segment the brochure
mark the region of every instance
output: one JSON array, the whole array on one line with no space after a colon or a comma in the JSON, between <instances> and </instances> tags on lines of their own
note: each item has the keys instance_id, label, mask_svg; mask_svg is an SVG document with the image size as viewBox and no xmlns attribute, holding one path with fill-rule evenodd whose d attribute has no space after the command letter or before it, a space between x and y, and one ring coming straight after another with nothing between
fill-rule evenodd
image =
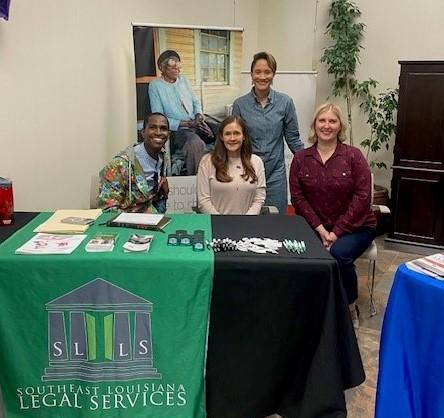
<instances>
[{"instance_id":1,"label":"brochure","mask_svg":"<svg viewBox=\"0 0 444 418\"><path fill-rule=\"evenodd\" d=\"M151 243L155 237L152 235L146 235L134 234L129 237L127 242L123 246L124 252L148 252L150 248Z\"/></svg>"},{"instance_id":2,"label":"brochure","mask_svg":"<svg viewBox=\"0 0 444 418\"><path fill-rule=\"evenodd\" d=\"M88 252L109 252L113 251L116 242L119 234L112 233L106 234L100 233L97 234L86 244L85 249Z\"/></svg>"},{"instance_id":3,"label":"brochure","mask_svg":"<svg viewBox=\"0 0 444 418\"><path fill-rule=\"evenodd\" d=\"M80 244L86 237L86 235L62 235L54 234L38 233L23 245L15 250L15 254L71 254Z\"/></svg>"},{"instance_id":4,"label":"brochure","mask_svg":"<svg viewBox=\"0 0 444 418\"><path fill-rule=\"evenodd\" d=\"M444 253L439 253L413 260L405 264L411 269L422 273L439 279L444 281Z\"/></svg>"}]
</instances>

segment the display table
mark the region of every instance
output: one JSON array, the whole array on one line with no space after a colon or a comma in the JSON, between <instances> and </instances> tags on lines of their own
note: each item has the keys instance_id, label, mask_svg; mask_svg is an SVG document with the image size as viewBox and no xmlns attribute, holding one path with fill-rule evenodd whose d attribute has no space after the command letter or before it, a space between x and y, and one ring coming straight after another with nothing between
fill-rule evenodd
<instances>
[{"instance_id":1,"label":"display table","mask_svg":"<svg viewBox=\"0 0 444 418\"><path fill-rule=\"evenodd\" d=\"M191 418L204 417L200 400L204 393L202 370L206 325L204 305L209 303L205 276L213 275L212 252L205 251L196 255L191 248L172 248L166 245L167 235L157 232L149 254L122 254L121 246L132 230L119 229L121 236L114 253L84 253L84 244L70 256L15 256L12 251L30 235L29 229L20 231L0 247L0 302L0 324L0 361L8 367L0 372L0 381L8 405L19 406L21 392L28 408L6 417L59 417L62 408L63 415L113 417L158 417ZM316 236L301 217L273 216L213 216L206 236L240 238L244 236L266 236L272 238L305 240L308 251L302 255L288 253L282 248L278 254L216 253L214 257L214 275L208 343L206 381L207 390L206 405L208 418L260 418L277 411L287 418L346 417L343 389L361 384L365 378L336 263L323 248ZM48 356L48 331L40 326L54 324L54 332L69 331L66 317L77 325L90 316L77 316L77 312L98 313L90 310L98 303L88 299L83 307L73 305L67 294L96 278L101 278L141 298L139 309L150 312L153 349L149 365L151 376L98 384L66 379L63 373L57 385L75 384L74 388L100 386L98 398L85 394L79 395L79 405L89 407L77 408L71 391L71 406L64 404L52 408L40 406L32 408L32 394L26 394L26 388L46 388L50 383L43 378L61 370L52 369ZM173 222L166 227L167 234L180 229L205 229L207 215L173 215ZM96 334L112 336L104 311L111 308L102 301L102 316L92 315L100 326ZM113 349L107 342L96 345L103 355L101 361L93 361L88 368L101 367ZM112 321L126 322L127 316L120 315L123 305L115 302ZM129 316L131 339L137 338L135 314ZM67 352L71 355L83 350L73 344ZM196 353L184 361L182 351ZM13 346L6 343L13 334L17 338ZM74 373L79 365L71 363L69 370ZM131 402L143 407L139 410L131 406ZM91 286L83 295L96 290ZM110 287L99 288L106 293ZM137 391L140 397L134 402Z\"/></svg>"},{"instance_id":2,"label":"display table","mask_svg":"<svg viewBox=\"0 0 444 418\"><path fill-rule=\"evenodd\" d=\"M262 255L238 252L216 253L207 366L207 411L210 418L259 418L276 412L287 418L346 417L343 389L359 385L364 379L364 373L336 263L301 216L272 215L255 217L235 216L212 216L213 235L220 238L227 237L236 238L258 236L279 239L291 238L305 241L308 250L304 255L291 254L282 249L278 255Z\"/></svg>"},{"instance_id":3,"label":"display table","mask_svg":"<svg viewBox=\"0 0 444 418\"><path fill-rule=\"evenodd\" d=\"M442 330L442 324L444 300L444 282L422 274L411 271L405 265L401 265L396 272L393 286L391 290L382 328L376 406L376 418L402 417L407 418L436 418L444 416L444 334Z\"/></svg>"},{"instance_id":4,"label":"display table","mask_svg":"<svg viewBox=\"0 0 444 418\"><path fill-rule=\"evenodd\" d=\"M32 231L49 214L41 214L0 245L0 381L7 418L105 417L134 418L205 417L204 378L205 350L214 261L211 251L196 252L189 247L167 247L167 233L156 232L150 253L123 253L122 245L135 230L105 227L100 224L113 214L103 214L87 232L90 237L97 233L114 232L119 234L117 248L111 253L87 253L84 249L87 239L71 255L15 255L14 250L34 235ZM212 233L210 216L191 217L176 215L169 229L204 230L207 237Z\"/></svg>"}]
</instances>

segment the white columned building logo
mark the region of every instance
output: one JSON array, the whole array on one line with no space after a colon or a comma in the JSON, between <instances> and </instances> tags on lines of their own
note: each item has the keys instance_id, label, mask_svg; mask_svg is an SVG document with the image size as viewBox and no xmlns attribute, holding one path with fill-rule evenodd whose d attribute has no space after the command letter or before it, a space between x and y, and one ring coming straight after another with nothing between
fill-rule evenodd
<instances>
[{"instance_id":1,"label":"white columned building logo","mask_svg":"<svg viewBox=\"0 0 444 418\"><path fill-rule=\"evenodd\" d=\"M76 379L86 381L119 381L139 379L160 379L161 375L153 366L153 358L151 324L152 303L101 278L98 278L46 304L48 315L48 355L49 367L45 368L42 381L52 381Z\"/></svg>"}]
</instances>

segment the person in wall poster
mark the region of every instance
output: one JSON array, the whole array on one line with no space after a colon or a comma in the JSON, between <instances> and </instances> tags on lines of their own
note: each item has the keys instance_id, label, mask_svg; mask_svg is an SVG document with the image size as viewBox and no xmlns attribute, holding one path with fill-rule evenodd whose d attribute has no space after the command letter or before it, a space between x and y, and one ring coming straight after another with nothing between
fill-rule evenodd
<instances>
[{"instance_id":1,"label":"person in wall poster","mask_svg":"<svg viewBox=\"0 0 444 418\"><path fill-rule=\"evenodd\" d=\"M167 116L172 133L171 138L172 156L176 150L182 151L185 162L185 175L195 175L200 161L205 152L205 143L214 142L214 136L211 129L204 120L201 104L194 94L187 78L180 74L181 66L181 60L179 54L173 50L166 50L158 57L157 64L161 72L161 77L150 82L148 92L152 112L161 112Z\"/></svg>"},{"instance_id":2,"label":"person in wall poster","mask_svg":"<svg viewBox=\"0 0 444 418\"><path fill-rule=\"evenodd\" d=\"M221 123L214 150L202 158L197 176L197 191L198 207L201 213L218 214L225 214L258 215L265 200L266 190L264 165L261 159L252 153L252 149L245 122L240 117L230 116Z\"/></svg>"},{"instance_id":3,"label":"person in wall poster","mask_svg":"<svg viewBox=\"0 0 444 418\"><path fill-rule=\"evenodd\" d=\"M291 200L296 212L304 217L311 226L319 235L324 245L338 262L342 280L346 292L353 324L357 331L359 325L359 312L355 303L358 295L357 280L354 262L370 245L375 236L376 219L371 207L371 173L366 159L358 148L344 144L346 127L340 108L333 104L327 103L316 109L311 126L309 141L313 143L312 146L294 155L289 175Z\"/></svg>"},{"instance_id":4,"label":"person in wall poster","mask_svg":"<svg viewBox=\"0 0 444 418\"><path fill-rule=\"evenodd\" d=\"M269 52L260 52L254 55L251 67L251 75L253 87L249 93L235 100L233 104L233 114L242 117L247 124L251 137L253 152L262 158L265 166L267 189L266 205L276 206L280 213L286 213L288 202L286 173L284 155L284 138L293 154L304 147L300 138L295 107L293 101L288 95L275 91L271 87L277 68L276 60Z\"/></svg>"},{"instance_id":5,"label":"person in wall poster","mask_svg":"<svg viewBox=\"0 0 444 418\"><path fill-rule=\"evenodd\" d=\"M98 207L106 209L113 208L129 212L162 213L166 212L166 202L169 190L166 176L164 147L169 135L169 127L168 120L162 113L151 113L145 118L144 123L143 135L144 141L135 145L130 146L120 153L100 171L99 177L100 181L100 191L98 199Z\"/></svg>"}]
</instances>

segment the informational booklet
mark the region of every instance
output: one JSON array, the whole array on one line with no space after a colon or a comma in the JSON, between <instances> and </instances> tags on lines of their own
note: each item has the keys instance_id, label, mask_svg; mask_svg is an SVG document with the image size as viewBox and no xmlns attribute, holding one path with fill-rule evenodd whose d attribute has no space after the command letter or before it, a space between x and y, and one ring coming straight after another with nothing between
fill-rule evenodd
<instances>
[{"instance_id":1,"label":"informational booklet","mask_svg":"<svg viewBox=\"0 0 444 418\"><path fill-rule=\"evenodd\" d=\"M100 233L97 234L86 244L85 249L88 252L108 252L113 251L116 242L119 234L113 233L106 234Z\"/></svg>"},{"instance_id":2,"label":"informational booklet","mask_svg":"<svg viewBox=\"0 0 444 418\"><path fill-rule=\"evenodd\" d=\"M75 225L89 225L93 223L94 221L95 220L90 218L78 217L71 216L61 220L62 223L65 223Z\"/></svg>"},{"instance_id":3,"label":"informational booklet","mask_svg":"<svg viewBox=\"0 0 444 418\"><path fill-rule=\"evenodd\" d=\"M54 234L38 233L23 245L15 250L15 254L71 254L81 243L86 237L86 235L78 235Z\"/></svg>"},{"instance_id":4,"label":"informational booklet","mask_svg":"<svg viewBox=\"0 0 444 418\"><path fill-rule=\"evenodd\" d=\"M406 263L407 267L412 269L439 279L444 281L444 253L439 253L420 258Z\"/></svg>"},{"instance_id":5,"label":"informational booklet","mask_svg":"<svg viewBox=\"0 0 444 418\"><path fill-rule=\"evenodd\" d=\"M121 213L107 222L107 226L113 226L131 228L153 230L160 230L170 222L172 218L159 214L131 213Z\"/></svg>"},{"instance_id":6,"label":"informational booklet","mask_svg":"<svg viewBox=\"0 0 444 418\"><path fill-rule=\"evenodd\" d=\"M101 209L92 209L90 210L58 210L47 220L35 228L33 232L40 232L54 234L84 234L92 222L101 215L102 211Z\"/></svg>"},{"instance_id":7,"label":"informational booklet","mask_svg":"<svg viewBox=\"0 0 444 418\"><path fill-rule=\"evenodd\" d=\"M152 235L148 235L134 234L129 237L127 242L123 246L124 252L145 252L149 251L151 243L155 237Z\"/></svg>"}]
</instances>

